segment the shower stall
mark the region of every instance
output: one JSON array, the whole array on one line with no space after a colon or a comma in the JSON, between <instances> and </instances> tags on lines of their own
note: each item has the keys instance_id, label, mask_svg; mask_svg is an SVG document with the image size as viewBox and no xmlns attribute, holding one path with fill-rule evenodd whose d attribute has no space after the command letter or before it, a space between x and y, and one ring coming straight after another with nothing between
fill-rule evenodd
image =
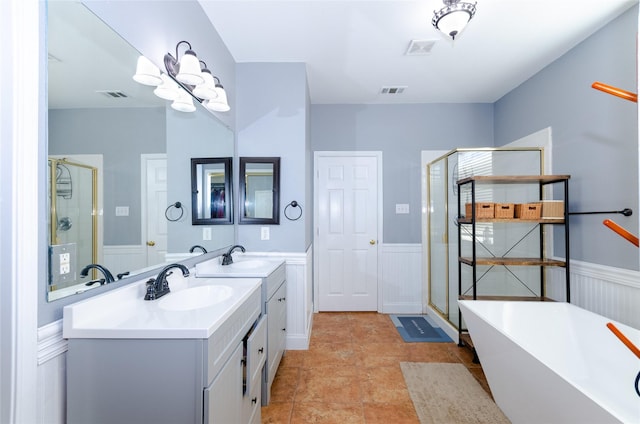
<instances>
[{"instance_id":1,"label":"shower stall","mask_svg":"<svg viewBox=\"0 0 640 424\"><path fill-rule=\"evenodd\" d=\"M60 264L58 259L51 253L49 260L49 292L77 284L80 270L86 265L98 262L98 212L97 207L98 199L97 195L98 175L97 168L65 158L50 158L48 160L48 199L49 203L48 226L48 243L50 247L49 252L69 252L69 273L62 272L64 263Z\"/></svg>"},{"instance_id":2,"label":"shower stall","mask_svg":"<svg viewBox=\"0 0 640 424\"><path fill-rule=\"evenodd\" d=\"M543 150L539 148L479 148L475 149L456 149L435 160L427 165L427 220L429 253L427 258L429 305L444 319L457 329L461 327L457 301L459 288L458 261L458 202L465 203L471 202L471 193L464 190L460 192L456 181L467 177L483 175L540 175L543 170ZM477 224L477 240L484 248L494 251L503 251L509 245L517 244L525 249L539 249L539 240L519 241L522 232L487 223ZM513 198L513 194L509 194L504 190L518 190L520 196L526 197L531 188L519 185L509 188L483 187L476 190L476 202L498 202L503 198ZM492 284L486 280L498 281L508 278L510 274L501 267L480 270L488 276L483 280L483 285ZM462 228L462 240L469 240L471 235ZM468 283L464 283L461 291L469 290ZM533 197L539 194L535 191L529 195ZM471 278L463 278L462 282L468 282Z\"/></svg>"}]
</instances>

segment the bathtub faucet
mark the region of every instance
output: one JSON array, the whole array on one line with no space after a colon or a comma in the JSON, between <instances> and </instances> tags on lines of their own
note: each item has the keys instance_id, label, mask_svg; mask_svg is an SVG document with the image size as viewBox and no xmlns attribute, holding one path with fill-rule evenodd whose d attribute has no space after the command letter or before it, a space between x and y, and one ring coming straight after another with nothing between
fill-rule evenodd
<instances>
[{"instance_id":1,"label":"bathtub faucet","mask_svg":"<svg viewBox=\"0 0 640 424\"><path fill-rule=\"evenodd\" d=\"M154 300L159 298L170 292L170 290L167 278L171 273L170 269L178 268L182 271L183 277L188 277L190 274L188 268L181 264L170 264L163 268L156 278L148 280L146 284L146 294L144 300Z\"/></svg>"},{"instance_id":2,"label":"bathtub faucet","mask_svg":"<svg viewBox=\"0 0 640 424\"><path fill-rule=\"evenodd\" d=\"M90 285L96 282L100 282L100 284L108 284L114 282L115 280L113 276L109 270L105 267L99 264L89 264L83 268L80 274L82 278L87 277L90 269L95 269L101 272L104 276L104 282L102 279L88 283L86 285Z\"/></svg>"},{"instance_id":3,"label":"bathtub faucet","mask_svg":"<svg viewBox=\"0 0 640 424\"><path fill-rule=\"evenodd\" d=\"M243 246L239 245L235 245L230 248L228 252L222 255L223 259L222 261L222 265L229 265L233 263L232 253L236 248L240 249L243 253L245 252L245 248Z\"/></svg>"}]
</instances>

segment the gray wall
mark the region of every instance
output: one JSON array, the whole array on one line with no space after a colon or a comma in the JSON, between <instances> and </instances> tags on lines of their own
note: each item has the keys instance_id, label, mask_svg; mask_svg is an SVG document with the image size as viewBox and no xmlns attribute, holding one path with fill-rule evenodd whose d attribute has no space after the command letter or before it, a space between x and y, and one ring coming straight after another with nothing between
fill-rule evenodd
<instances>
[{"instance_id":1,"label":"gray wall","mask_svg":"<svg viewBox=\"0 0 640 424\"><path fill-rule=\"evenodd\" d=\"M243 63L237 65L237 102L236 121L237 153L239 157L281 156L280 201L280 225L270 225L270 240L266 241L260 240L260 225L237 225L237 241L249 250L258 251L304 252L309 247L313 208L310 202L309 193L311 173L308 157L308 95L305 64L299 63ZM283 213L284 207L294 199L302 205L304 214L299 220L293 221L287 219Z\"/></svg>"},{"instance_id":2,"label":"gray wall","mask_svg":"<svg viewBox=\"0 0 640 424\"><path fill-rule=\"evenodd\" d=\"M311 144L313 151L383 151L383 243L421 243L421 150L447 150L459 147L493 147L493 106L489 104L405 104L401 105L311 105ZM410 215L395 214L396 203L410 204Z\"/></svg>"},{"instance_id":3,"label":"gray wall","mask_svg":"<svg viewBox=\"0 0 640 424\"><path fill-rule=\"evenodd\" d=\"M106 108L104 109L64 109L50 110L48 117L49 154L54 155L87 154L103 154L103 189L104 245L136 245L141 243L141 195L140 188L141 172L140 155L144 153L166 153L165 108ZM115 218L115 206L129 206L129 216Z\"/></svg>"},{"instance_id":4,"label":"gray wall","mask_svg":"<svg viewBox=\"0 0 640 424\"><path fill-rule=\"evenodd\" d=\"M636 270L638 269L638 249L601 224L608 217L638 235L638 139L637 104L591 89L594 80L636 92L636 37L638 22L638 7L636 6L606 26L530 79L495 103L495 127L496 145L499 146L551 125L553 137L553 173L570 174L570 211L605 211L620 210L628 207L634 209L634 215L630 217L619 215L584 215L571 217L571 259ZM563 245L557 243L555 252L563 252Z\"/></svg>"},{"instance_id":5,"label":"gray wall","mask_svg":"<svg viewBox=\"0 0 640 424\"><path fill-rule=\"evenodd\" d=\"M187 253L190 247L197 244L201 245L209 251L233 244L235 238L233 225L211 225L212 240L203 240L202 228L209 226L192 225L191 186L191 158L232 157L234 153L234 136L231 130L224 126L212 115L200 107L195 113L184 113L168 108L166 124L167 132L167 163L168 167L167 198L168 205L180 201L184 206L184 215L179 221L167 223L169 253Z\"/></svg>"}]
</instances>

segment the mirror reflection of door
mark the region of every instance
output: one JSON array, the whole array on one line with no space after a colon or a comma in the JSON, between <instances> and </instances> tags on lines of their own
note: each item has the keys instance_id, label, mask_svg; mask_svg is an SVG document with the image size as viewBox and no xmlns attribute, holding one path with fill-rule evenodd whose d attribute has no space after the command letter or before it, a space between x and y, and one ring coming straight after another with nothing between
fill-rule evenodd
<instances>
[{"instance_id":1,"label":"mirror reflection of door","mask_svg":"<svg viewBox=\"0 0 640 424\"><path fill-rule=\"evenodd\" d=\"M240 157L240 207L239 224L279 224L279 191L280 157Z\"/></svg>"},{"instance_id":2,"label":"mirror reflection of door","mask_svg":"<svg viewBox=\"0 0 640 424\"><path fill-rule=\"evenodd\" d=\"M192 225L230 224L234 221L231 206L232 199L231 186L231 168L232 158L191 158L192 200Z\"/></svg>"},{"instance_id":3,"label":"mirror reflection of door","mask_svg":"<svg viewBox=\"0 0 640 424\"><path fill-rule=\"evenodd\" d=\"M263 163L247 163L245 170L246 191L245 204L245 217L258 218L273 218L273 164Z\"/></svg>"}]
</instances>

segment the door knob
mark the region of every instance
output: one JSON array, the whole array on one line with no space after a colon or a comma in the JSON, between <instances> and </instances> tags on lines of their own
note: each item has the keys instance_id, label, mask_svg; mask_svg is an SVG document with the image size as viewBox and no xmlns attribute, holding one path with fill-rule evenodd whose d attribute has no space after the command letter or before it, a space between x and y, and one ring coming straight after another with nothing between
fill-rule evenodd
<instances>
[{"instance_id":1,"label":"door knob","mask_svg":"<svg viewBox=\"0 0 640 424\"><path fill-rule=\"evenodd\" d=\"M151 247L155 246L155 242L153 241L148 241L146 244Z\"/></svg>"},{"instance_id":2,"label":"door knob","mask_svg":"<svg viewBox=\"0 0 640 424\"><path fill-rule=\"evenodd\" d=\"M375 245L376 243L376 241L372 239L369 243L371 244L369 245Z\"/></svg>"}]
</instances>

